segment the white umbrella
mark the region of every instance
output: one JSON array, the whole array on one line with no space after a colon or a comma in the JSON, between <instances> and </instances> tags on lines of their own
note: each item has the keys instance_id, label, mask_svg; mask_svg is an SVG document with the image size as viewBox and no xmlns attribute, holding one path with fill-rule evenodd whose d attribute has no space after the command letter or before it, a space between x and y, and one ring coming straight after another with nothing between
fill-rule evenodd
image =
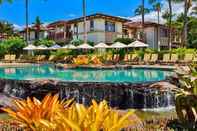
<instances>
[{"instance_id":1,"label":"white umbrella","mask_svg":"<svg viewBox=\"0 0 197 131\"><path fill-rule=\"evenodd\" d=\"M109 47L112 48L127 48L127 45L124 44L120 42L117 42L113 44Z\"/></svg>"},{"instance_id":2,"label":"white umbrella","mask_svg":"<svg viewBox=\"0 0 197 131\"><path fill-rule=\"evenodd\" d=\"M50 47L48 48L52 50L57 50L61 48L62 47L56 44Z\"/></svg>"},{"instance_id":3,"label":"white umbrella","mask_svg":"<svg viewBox=\"0 0 197 131\"><path fill-rule=\"evenodd\" d=\"M76 47L79 49L93 49L95 48L86 43L83 44Z\"/></svg>"},{"instance_id":4,"label":"white umbrella","mask_svg":"<svg viewBox=\"0 0 197 131\"><path fill-rule=\"evenodd\" d=\"M128 47L135 47L133 48L139 47L140 48L141 47L142 48L150 46L149 45L137 40L128 45Z\"/></svg>"},{"instance_id":5,"label":"white umbrella","mask_svg":"<svg viewBox=\"0 0 197 131\"><path fill-rule=\"evenodd\" d=\"M31 44L26 47L22 49L24 50L35 50L37 47Z\"/></svg>"},{"instance_id":6,"label":"white umbrella","mask_svg":"<svg viewBox=\"0 0 197 131\"><path fill-rule=\"evenodd\" d=\"M35 50L47 50L49 48L44 45L39 45L41 46L37 46Z\"/></svg>"},{"instance_id":7,"label":"white umbrella","mask_svg":"<svg viewBox=\"0 0 197 131\"><path fill-rule=\"evenodd\" d=\"M72 44L69 44L64 46L60 49L76 49L77 47Z\"/></svg>"},{"instance_id":8,"label":"white umbrella","mask_svg":"<svg viewBox=\"0 0 197 131\"><path fill-rule=\"evenodd\" d=\"M111 47L104 43L100 43L95 46L93 47L96 48L109 48Z\"/></svg>"}]
</instances>

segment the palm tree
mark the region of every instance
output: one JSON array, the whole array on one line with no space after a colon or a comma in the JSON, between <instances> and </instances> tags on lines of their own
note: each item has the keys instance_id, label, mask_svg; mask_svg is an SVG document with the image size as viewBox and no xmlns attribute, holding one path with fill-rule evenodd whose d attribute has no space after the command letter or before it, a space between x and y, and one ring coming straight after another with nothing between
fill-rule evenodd
<instances>
[{"instance_id":1,"label":"palm tree","mask_svg":"<svg viewBox=\"0 0 197 131\"><path fill-rule=\"evenodd\" d=\"M160 19L161 5L160 1L154 0L149 0L149 3L152 4L153 4L153 10L157 12L157 24L158 22L157 31L157 37L158 51L160 51L160 26L159 28L160 23Z\"/></svg>"},{"instance_id":2,"label":"palm tree","mask_svg":"<svg viewBox=\"0 0 197 131\"><path fill-rule=\"evenodd\" d=\"M13 1L11 0L0 0L0 4L1 4L6 1L10 3Z\"/></svg>"},{"instance_id":3,"label":"palm tree","mask_svg":"<svg viewBox=\"0 0 197 131\"><path fill-rule=\"evenodd\" d=\"M28 11L29 5L29 0L25 0L25 14L26 18L25 16L26 24L26 30L25 39L27 44L30 39L29 34L29 25L28 27L29 23L29 9Z\"/></svg>"},{"instance_id":4,"label":"palm tree","mask_svg":"<svg viewBox=\"0 0 197 131\"><path fill-rule=\"evenodd\" d=\"M168 0L168 6L169 10L168 15L168 20L169 24L167 25L169 26L168 29L169 27L168 31L169 37L168 38L168 42L169 50L173 49L172 48L172 15L173 17L172 10L172 0Z\"/></svg>"},{"instance_id":5,"label":"palm tree","mask_svg":"<svg viewBox=\"0 0 197 131\"><path fill-rule=\"evenodd\" d=\"M143 42L144 40L144 36L145 38L144 33L144 29L145 17L144 19L145 15L146 14L150 12L150 10L149 9L144 7L144 0L142 0L142 5L139 5L135 11L134 12L136 16L139 15L143 16L142 17L141 24L142 33L141 31L142 35L141 33L142 37Z\"/></svg>"},{"instance_id":6,"label":"palm tree","mask_svg":"<svg viewBox=\"0 0 197 131\"><path fill-rule=\"evenodd\" d=\"M83 0L83 7L82 5L83 13L84 21L83 25L84 31L84 43L87 43L87 34L86 21L86 0Z\"/></svg>"},{"instance_id":7,"label":"palm tree","mask_svg":"<svg viewBox=\"0 0 197 131\"><path fill-rule=\"evenodd\" d=\"M175 2L184 2L184 20L183 35L183 41L182 42L183 46L186 46L187 42L187 41L188 37L187 39L188 33L188 16L189 10L192 6L192 3L195 1L197 1L197 0L173 0Z\"/></svg>"},{"instance_id":8,"label":"palm tree","mask_svg":"<svg viewBox=\"0 0 197 131\"><path fill-rule=\"evenodd\" d=\"M37 16L35 22L34 24L33 22L35 29L35 36L36 40L39 40L40 38L39 39L41 27L42 24L39 16Z\"/></svg>"}]
</instances>

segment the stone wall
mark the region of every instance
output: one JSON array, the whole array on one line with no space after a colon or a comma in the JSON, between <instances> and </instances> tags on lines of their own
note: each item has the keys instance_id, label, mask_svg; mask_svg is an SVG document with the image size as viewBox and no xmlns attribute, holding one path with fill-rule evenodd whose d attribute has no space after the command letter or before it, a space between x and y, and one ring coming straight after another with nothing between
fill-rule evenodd
<instances>
[{"instance_id":1,"label":"stone wall","mask_svg":"<svg viewBox=\"0 0 197 131\"><path fill-rule=\"evenodd\" d=\"M0 79L0 93L14 97L25 98L29 96L32 97L32 96L36 97L40 99L44 97L48 93L59 93L61 99L65 98L67 99L71 98L75 98L76 101L84 104L89 105L92 99L99 101L106 99L112 107L116 107L121 109L132 108L150 108L167 107L174 104L174 94L169 91L161 91L156 88L152 88L152 83L137 84L127 83L100 83L90 82L92 83L84 82L66 82L46 80L30 80L32 81L24 80L10 80Z\"/></svg>"}]
</instances>

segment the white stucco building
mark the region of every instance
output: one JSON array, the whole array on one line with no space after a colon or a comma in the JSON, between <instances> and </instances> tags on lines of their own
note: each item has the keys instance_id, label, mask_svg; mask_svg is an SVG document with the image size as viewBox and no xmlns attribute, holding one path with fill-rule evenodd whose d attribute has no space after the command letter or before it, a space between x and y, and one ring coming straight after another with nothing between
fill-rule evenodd
<instances>
[{"instance_id":1,"label":"white stucco building","mask_svg":"<svg viewBox=\"0 0 197 131\"><path fill-rule=\"evenodd\" d=\"M93 42L96 43L102 42L109 43L113 43L113 42L115 39L123 36L123 25L124 23L129 21L129 20L118 17L101 14L97 13L97 14L90 15L86 17L87 19L86 27L87 31L87 36L88 40ZM73 39L84 39L84 34L83 17L75 19L68 21L69 25L70 23L70 29L72 33Z\"/></svg>"},{"instance_id":2,"label":"white stucco building","mask_svg":"<svg viewBox=\"0 0 197 131\"><path fill-rule=\"evenodd\" d=\"M144 41L148 44L150 48L157 49L158 49L160 45L160 48L168 48L169 28L164 25L159 24L152 22L145 22L144 25ZM140 33L142 30L141 26L141 22L126 22L128 23L124 23L124 37L133 38L140 40ZM177 31L173 29L172 34L172 48L175 48L180 46L181 40L180 35Z\"/></svg>"}]
</instances>

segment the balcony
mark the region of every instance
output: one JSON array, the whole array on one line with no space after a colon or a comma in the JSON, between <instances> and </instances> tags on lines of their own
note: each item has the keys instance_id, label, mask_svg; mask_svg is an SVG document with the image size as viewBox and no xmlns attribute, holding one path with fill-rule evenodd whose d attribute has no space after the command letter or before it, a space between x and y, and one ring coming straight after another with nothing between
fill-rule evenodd
<instances>
[{"instance_id":1,"label":"balcony","mask_svg":"<svg viewBox=\"0 0 197 131\"><path fill-rule=\"evenodd\" d=\"M168 46L168 37L161 37L160 40L160 46L166 46L164 47ZM181 41L176 38L172 38L172 47L179 47L179 46L181 42Z\"/></svg>"},{"instance_id":2,"label":"balcony","mask_svg":"<svg viewBox=\"0 0 197 131\"><path fill-rule=\"evenodd\" d=\"M114 32L105 32L105 42L108 43L113 43L114 40L120 36L120 33Z\"/></svg>"}]
</instances>

